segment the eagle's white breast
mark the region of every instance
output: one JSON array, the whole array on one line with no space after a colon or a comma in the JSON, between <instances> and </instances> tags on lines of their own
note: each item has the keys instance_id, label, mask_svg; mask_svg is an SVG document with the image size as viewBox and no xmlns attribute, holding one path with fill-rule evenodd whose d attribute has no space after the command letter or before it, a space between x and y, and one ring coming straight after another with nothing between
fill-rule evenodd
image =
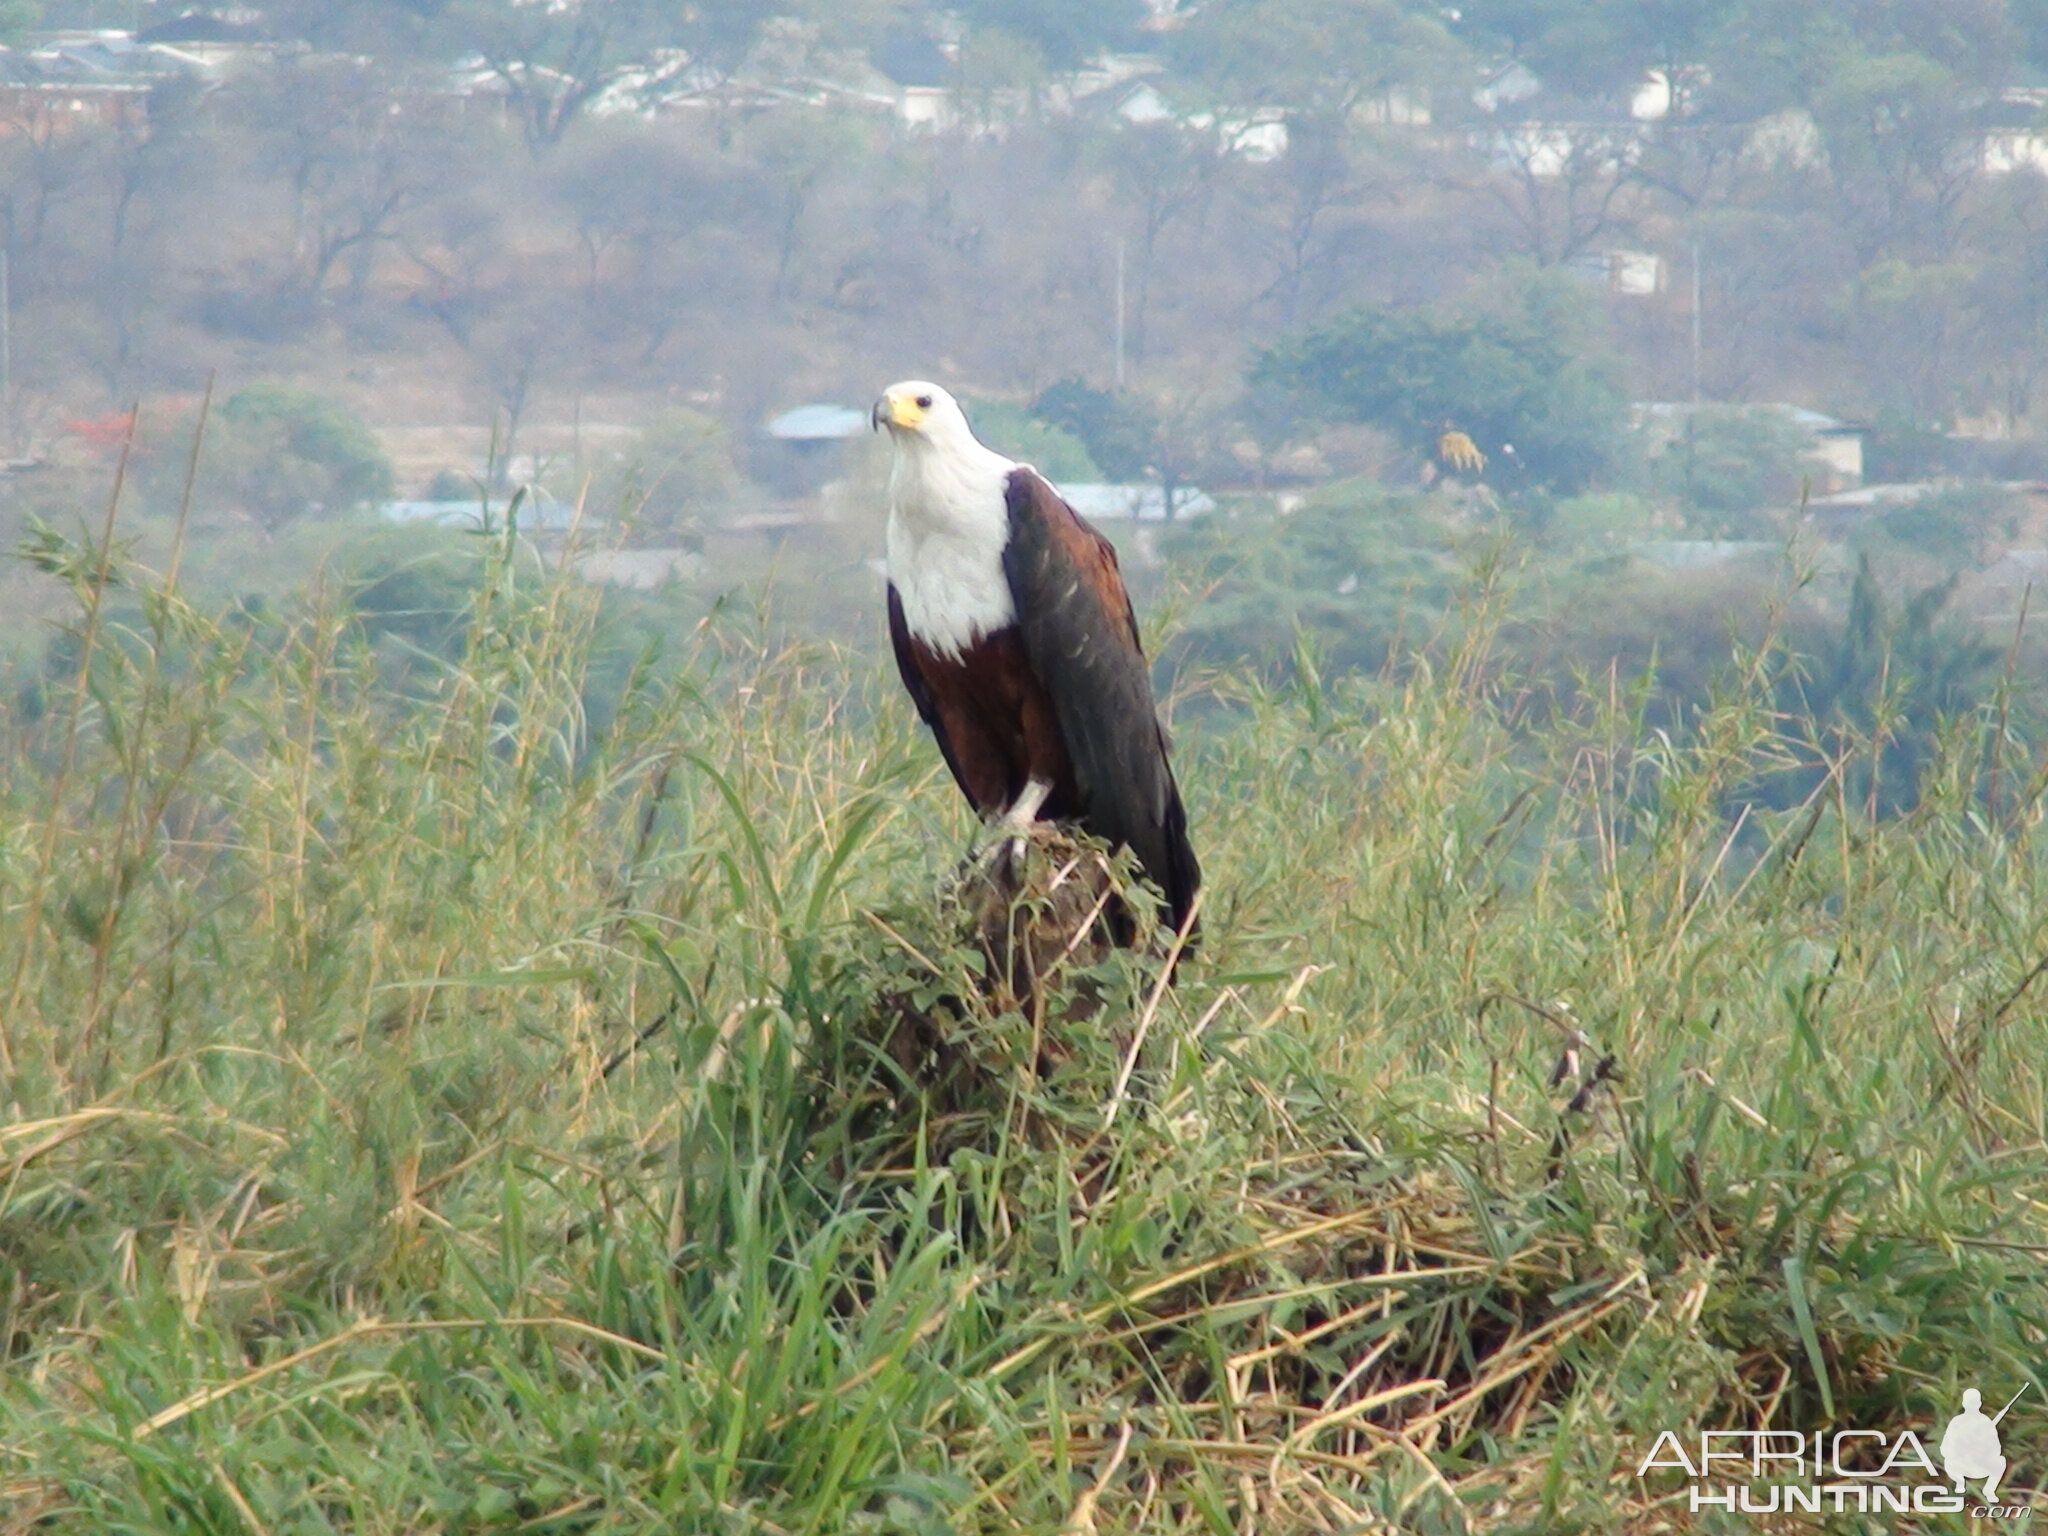
<instances>
[{"instance_id":1,"label":"eagle's white breast","mask_svg":"<svg viewBox=\"0 0 2048 1536\"><path fill-rule=\"evenodd\" d=\"M910 634L939 654L956 658L978 638L1013 622L1017 614L1001 561L1009 530L1005 481L1017 464L968 438L965 444L900 443L890 477L890 512L885 536L888 578L896 588Z\"/></svg>"}]
</instances>

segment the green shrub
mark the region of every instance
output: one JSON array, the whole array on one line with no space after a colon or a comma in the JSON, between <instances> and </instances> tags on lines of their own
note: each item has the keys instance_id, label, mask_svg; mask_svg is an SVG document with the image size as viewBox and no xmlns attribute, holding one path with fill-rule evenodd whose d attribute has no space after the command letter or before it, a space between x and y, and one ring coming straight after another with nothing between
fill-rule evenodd
<instances>
[{"instance_id":1,"label":"green shrub","mask_svg":"<svg viewBox=\"0 0 2048 1536\"><path fill-rule=\"evenodd\" d=\"M1738 406L1709 406L1689 411L1648 457L1653 488L1685 508L1688 528L1696 537L1733 539L1774 537L1781 530L1814 466L1804 458L1811 442L1808 433L1776 411Z\"/></svg>"},{"instance_id":2,"label":"green shrub","mask_svg":"<svg viewBox=\"0 0 2048 1536\"><path fill-rule=\"evenodd\" d=\"M683 407L663 412L644 423L614 472L598 477L589 492L588 511L599 518L619 517L643 534L676 538L697 535L705 525L727 517L739 503L745 481L735 459L729 434L717 419Z\"/></svg>"},{"instance_id":3,"label":"green shrub","mask_svg":"<svg viewBox=\"0 0 2048 1536\"><path fill-rule=\"evenodd\" d=\"M1384 428L1413 450L1430 452L1446 426L1465 431L1492 460L1498 478L1510 443L1531 483L1565 494L1585 488L1606 470L1621 438L1625 403L1617 363L1600 339L1585 298L1567 277L1517 270L1468 310L1362 307L1259 352L1249 373L1254 391L1282 390L1296 397L1307 411L1326 420L1364 422Z\"/></svg>"},{"instance_id":4,"label":"green shrub","mask_svg":"<svg viewBox=\"0 0 2048 1536\"><path fill-rule=\"evenodd\" d=\"M335 514L391 499L396 485L392 465L368 427L340 405L318 394L268 382L241 390L215 409L206 425L192 497L200 513L235 513L252 517L273 533L297 518ZM197 419L186 417L145 441L141 469L153 502L161 509L173 508L182 496Z\"/></svg>"},{"instance_id":5,"label":"green shrub","mask_svg":"<svg viewBox=\"0 0 2048 1536\"><path fill-rule=\"evenodd\" d=\"M1118 483L1140 480L1157 457L1160 425L1155 411L1142 398L1129 391L1100 390L1077 378L1066 378L1045 389L1031 405L1034 417L1079 439L1104 476Z\"/></svg>"},{"instance_id":6,"label":"green shrub","mask_svg":"<svg viewBox=\"0 0 2048 1536\"><path fill-rule=\"evenodd\" d=\"M1034 465L1049 481L1091 483L1103 480L1103 472L1080 439L1069 432L1036 417L1030 411L1004 400L969 400L962 403L976 435L990 447L1014 459Z\"/></svg>"}]
</instances>

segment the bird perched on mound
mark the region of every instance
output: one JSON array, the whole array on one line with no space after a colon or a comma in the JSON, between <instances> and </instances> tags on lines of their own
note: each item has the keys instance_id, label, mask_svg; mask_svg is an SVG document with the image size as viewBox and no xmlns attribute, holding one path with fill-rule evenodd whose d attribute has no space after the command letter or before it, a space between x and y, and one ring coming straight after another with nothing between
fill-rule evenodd
<instances>
[{"instance_id":1,"label":"bird perched on mound","mask_svg":"<svg viewBox=\"0 0 2048 1536\"><path fill-rule=\"evenodd\" d=\"M980 815L1021 832L1041 813L1131 849L1142 872L1161 887L1175 928L1188 927L1200 878L1132 610L1112 545L1078 516L1036 470L992 451L975 438L956 399L934 383L910 381L891 386L873 408L873 422L894 441L886 542L889 627L903 681L965 795Z\"/></svg>"}]
</instances>

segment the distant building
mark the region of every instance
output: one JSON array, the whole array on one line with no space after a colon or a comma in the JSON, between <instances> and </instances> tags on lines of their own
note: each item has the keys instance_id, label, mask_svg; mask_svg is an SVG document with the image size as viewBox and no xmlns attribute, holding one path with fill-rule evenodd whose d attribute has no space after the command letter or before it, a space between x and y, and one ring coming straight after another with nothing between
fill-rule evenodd
<instances>
[{"instance_id":1,"label":"distant building","mask_svg":"<svg viewBox=\"0 0 2048 1536\"><path fill-rule=\"evenodd\" d=\"M34 34L25 48L0 48L0 137L28 136L40 139L85 127L140 128L148 119L151 95L161 85L183 79L201 79L209 70L203 59L166 45L142 47L128 33L116 31L68 31Z\"/></svg>"},{"instance_id":2,"label":"distant building","mask_svg":"<svg viewBox=\"0 0 2048 1536\"><path fill-rule=\"evenodd\" d=\"M1821 168L1828 160L1823 136L1815 119L1803 109L1793 108L1759 118L1749 126L1739 158L1748 166L1760 170L1800 170Z\"/></svg>"},{"instance_id":3,"label":"distant building","mask_svg":"<svg viewBox=\"0 0 2048 1536\"><path fill-rule=\"evenodd\" d=\"M1058 489L1075 511L1091 521L1163 521L1167 519L1166 489L1158 485L1139 483L1123 484L1077 482L1059 484ZM1213 499L1194 487L1177 487L1174 495L1173 518L1201 517L1216 510Z\"/></svg>"},{"instance_id":4,"label":"distant building","mask_svg":"<svg viewBox=\"0 0 2048 1536\"><path fill-rule=\"evenodd\" d=\"M200 62L212 76L222 77L270 63L280 56L311 51L301 40L279 40L269 35L260 12L238 8L209 9L189 8L176 17L134 33L134 44L147 49L171 49Z\"/></svg>"},{"instance_id":5,"label":"distant building","mask_svg":"<svg viewBox=\"0 0 2048 1536\"><path fill-rule=\"evenodd\" d=\"M1492 116L1507 107L1527 101L1543 90L1543 83L1537 75L1519 60L1512 60L1488 74L1473 94L1473 102L1484 112Z\"/></svg>"},{"instance_id":6,"label":"distant building","mask_svg":"<svg viewBox=\"0 0 2048 1536\"><path fill-rule=\"evenodd\" d=\"M1575 274L1596 282L1617 295L1636 297L1653 296L1666 288L1668 264L1656 253L1617 248L1583 253L1568 260L1564 265Z\"/></svg>"},{"instance_id":7,"label":"distant building","mask_svg":"<svg viewBox=\"0 0 2048 1536\"><path fill-rule=\"evenodd\" d=\"M474 532L485 528L486 514L482 503L475 498L453 500L398 500L383 504L380 510L384 520L404 524L424 524ZM519 500L515 519L523 532L566 532L574 526L577 516L577 505L530 486ZM489 506L488 522L501 529L506 521L509 499L498 499Z\"/></svg>"},{"instance_id":8,"label":"distant building","mask_svg":"<svg viewBox=\"0 0 2048 1536\"><path fill-rule=\"evenodd\" d=\"M1696 90L1708 80L1705 70L1697 67L1648 71L1635 86L1612 98L1579 97L1551 87L1519 60L1512 60L1487 74L1471 97L1491 123L1472 132L1468 140L1498 169L1542 180L1615 173L1636 162L1653 132L1690 114Z\"/></svg>"},{"instance_id":9,"label":"distant building","mask_svg":"<svg viewBox=\"0 0 2048 1536\"><path fill-rule=\"evenodd\" d=\"M1815 490L1823 496L1847 491L1861 484L1865 471L1865 448L1871 431L1867 425L1847 422L1786 401L1739 408L1776 415L1809 435L1805 456L1822 472L1816 477ZM1638 427L1666 438L1682 431L1685 418L1699 407L1687 402L1639 402L1632 409Z\"/></svg>"},{"instance_id":10,"label":"distant building","mask_svg":"<svg viewBox=\"0 0 2048 1536\"><path fill-rule=\"evenodd\" d=\"M1765 407L1781 413L1790 421L1812 434L1814 443L1808 454L1829 471L1825 483L1830 491L1861 484L1865 474L1866 448L1870 432L1866 425L1844 422L1819 412L1788 404Z\"/></svg>"},{"instance_id":11,"label":"distant building","mask_svg":"<svg viewBox=\"0 0 2048 1536\"><path fill-rule=\"evenodd\" d=\"M764 428L762 450L755 456L760 477L784 496L811 495L842 473L847 461L846 443L874 430L869 410L823 402L796 406L773 417Z\"/></svg>"},{"instance_id":12,"label":"distant building","mask_svg":"<svg viewBox=\"0 0 2048 1536\"><path fill-rule=\"evenodd\" d=\"M765 429L771 438L794 443L807 444L844 440L872 430L872 418L869 411L837 404L815 403L792 408L772 418Z\"/></svg>"},{"instance_id":13,"label":"distant building","mask_svg":"<svg viewBox=\"0 0 2048 1536\"><path fill-rule=\"evenodd\" d=\"M1995 177L2028 170L2048 175L2048 88L2012 86L1980 108L1979 165L1984 173Z\"/></svg>"}]
</instances>

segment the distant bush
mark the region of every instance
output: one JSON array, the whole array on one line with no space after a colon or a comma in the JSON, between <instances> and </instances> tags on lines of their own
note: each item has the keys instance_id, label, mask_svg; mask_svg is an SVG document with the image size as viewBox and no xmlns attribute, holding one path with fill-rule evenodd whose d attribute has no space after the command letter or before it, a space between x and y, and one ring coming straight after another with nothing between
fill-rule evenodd
<instances>
[{"instance_id":1,"label":"distant bush","mask_svg":"<svg viewBox=\"0 0 2048 1536\"><path fill-rule=\"evenodd\" d=\"M295 519L390 500L396 487L393 467L368 427L344 407L316 393L264 382L238 392L217 409L205 427L193 497L200 509L243 513L273 532ZM174 504L182 495L196 421L189 418L144 444L142 469L153 498L161 505Z\"/></svg>"},{"instance_id":2,"label":"distant bush","mask_svg":"<svg viewBox=\"0 0 2048 1536\"><path fill-rule=\"evenodd\" d=\"M1393 494L1371 481L1353 480L1326 486L1297 511L1285 517L1206 518L1181 525L1162 540L1162 552L1206 597L1185 619L1174 649L1187 660L1216 665L1271 661L1290 656L1303 635L1311 639L1333 670L1375 670L1384 665L1398 637L1425 638L1437 624L1465 576L1458 531L1443 505L1429 497Z\"/></svg>"},{"instance_id":3,"label":"distant bush","mask_svg":"<svg viewBox=\"0 0 2048 1536\"><path fill-rule=\"evenodd\" d=\"M1030 408L1037 419L1079 439L1106 478L1123 483L1141 478L1155 457L1159 426L1156 414L1142 398L1127 391L1097 389L1077 377L1065 378L1044 390Z\"/></svg>"},{"instance_id":4,"label":"distant bush","mask_svg":"<svg viewBox=\"0 0 2048 1536\"><path fill-rule=\"evenodd\" d=\"M424 499L430 501L458 501L477 500L480 494L477 481L474 477L452 468L444 468L436 472L425 488Z\"/></svg>"},{"instance_id":5,"label":"distant bush","mask_svg":"<svg viewBox=\"0 0 2048 1536\"><path fill-rule=\"evenodd\" d=\"M1653 487L1685 508L1689 530L1699 536L1715 538L1771 537L1777 532L1785 512L1794 506L1810 467L1803 458L1809 446L1809 435L1775 411L1738 406L1708 406L1692 411L1649 456L1649 471Z\"/></svg>"},{"instance_id":6,"label":"distant bush","mask_svg":"<svg viewBox=\"0 0 2048 1536\"><path fill-rule=\"evenodd\" d=\"M355 614L369 640L396 639L409 658L401 662L399 673L410 673L412 652L452 659L461 652L477 590L487 578L485 541L441 528L385 528L351 545L345 568Z\"/></svg>"},{"instance_id":7,"label":"distant bush","mask_svg":"<svg viewBox=\"0 0 2048 1536\"><path fill-rule=\"evenodd\" d=\"M729 434L717 419L696 411L678 408L661 413L645 422L617 472L599 479L591 488L588 507L593 516L621 518L643 533L676 536L695 531L693 526L726 517L739 502L745 481L735 459Z\"/></svg>"},{"instance_id":8,"label":"distant bush","mask_svg":"<svg viewBox=\"0 0 2048 1536\"><path fill-rule=\"evenodd\" d=\"M1958 485L1910 502L1888 506L1875 513L1858 529L1853 543L1867 554L1904 553L1953 571L1980 564L2008 545L2019 533L2022 504L2015 494L1994 482Z\"/></svg>"},{"instance_id":9,"label":"distant bush","mask_svg":"<svg viewBox=\"0 0 2048 1536\"><path fill-rule=\"evenodd\" d=\"M1780 685L1781 703L1788 715L1807 717L1817 730L1870 742L1870 751L1845 767L1844 790L1877 813L1889 814L1912 808L1921 799L1926 771L1938 756L1946 722L1982 709L1997 695L2004 653L1978 629L1945 613L1956 584L1954 576L1911 592L1901 602L1884 592L1868 555L1862 556L1840 631L1808 645L1799 670ZM1824 776L1820 768L1812 767L1779 776L1762 796L1783 805L1802 802Z\"/></svg>"},{"instance_id":10,"label":"distant bush","mask_svg":"<svg viewBox=\"0 0 2048 1536\"><path fill-rule=\"evenodd\" d=\"M1038 417L1022 407L1003 401L977 400L962 402L977 437L997 451L1036 467L1049 481L1090 483L1102 481L1105 474L1082 441L1073 434Z\"/></svg>"},{"instance_id":11,"label":"distant bush","mask_svg":"<svg viewBox=\"0 0 2048 1536\"><path fill-rule=\"evenodd\" d=\"M1872 482L1899 482L1948 477L1991 480L2048 478L2048 444L2029 438L1991 439L1961 437L1895 412L1878 415L1866 449L1866 478Z\"/></svg>"},{"instance_id":12,"label":"distant bush","mask_svg":"<svg viewBox=\"0 0 2048 1536\"><path fill-rule=\"evenodd\" d=\"M1411 447L1432 447L1446 426L1463 431L1489 456L1500 458L1509 443L1530 482L1565 494L1584 488L1607 469L1622 433L1625 399L1615 362L1570 280L1512 272L1471 312L1366 305L1260 352L1249 373L1254 390L1284 390L1315 418L1380 425Z\"/></svg>"},{"instance_id":13,"label":"distant bush","mask_svg":"<svg viewBox=\"0 0 2048 1536\"><path fill-rule=\"evenodd\" d=\"M1552 542L1569 547L1595 547L1618 546L1649 531L1654 508L1640 496L1624 493L1595 493L1557 500L1550 508L1546 531Z\"/></svg>"}]
</instances>

